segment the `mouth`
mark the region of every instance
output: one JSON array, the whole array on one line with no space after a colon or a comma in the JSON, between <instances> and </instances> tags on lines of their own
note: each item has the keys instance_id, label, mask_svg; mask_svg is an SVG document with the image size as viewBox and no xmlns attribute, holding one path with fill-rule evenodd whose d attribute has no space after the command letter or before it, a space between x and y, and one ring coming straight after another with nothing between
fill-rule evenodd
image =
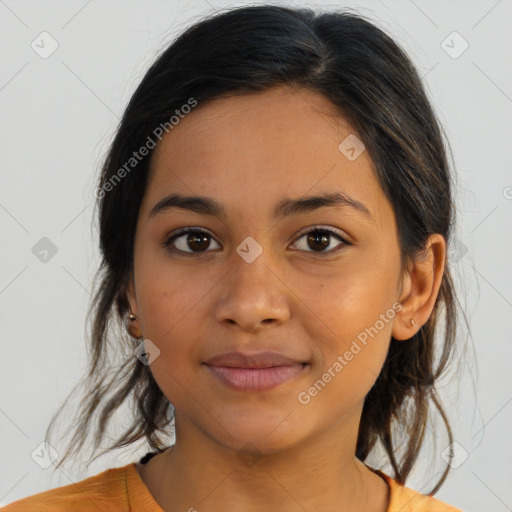
<instances>
[{"instance_id":1,"label":"mouth","mask_svg":"<svg viewBox=\"0 0 512 512\"><path fill-rule=\"evenodd\" d=\"M206 364L206 366L213 376L223 384L232 389L244 392L260 392L269 390L298 377L304 373L309 366L307 363L296 363L292 364L257 368L245 367L221 366Z\"/></svg>"},{"instance_id":2,"label":"mouth","mask_svg":"<svg viewBox=\"0 0 512 512\"><path fill-rule=\"evenodd\" d=\"M302 358L292 358L274 350L252 352L243 351L231 351L222 353L209 359L204 363L212 375L221 383L231 389L244 392L260 392L272 389L301 376L311 365Z\"/></svg>"}]
</instances>

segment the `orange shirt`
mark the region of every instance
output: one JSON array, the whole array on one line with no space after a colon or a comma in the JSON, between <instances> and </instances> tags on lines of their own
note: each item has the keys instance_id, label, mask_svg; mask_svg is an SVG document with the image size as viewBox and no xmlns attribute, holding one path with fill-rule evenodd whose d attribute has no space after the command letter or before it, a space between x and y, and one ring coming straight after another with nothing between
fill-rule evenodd
<instances>
[{"instance_id":1,"label":"orange shirt","mask_svg":"<svg viewBox=\"0 0 512 512\"><path fill-rule=\"evenodd\" d=\"M165 512L155 500L137 471L135 462L122 467L108 469L98 474L75 483L45 491L16 501L2 508L2 512L127 512ZM408 487L403 486L390 477L379 470L369 468L384 478L388 485L390 502L386 512L460 512L462 511L430 496L421 494Z\"/></svg>"}]
</instances>

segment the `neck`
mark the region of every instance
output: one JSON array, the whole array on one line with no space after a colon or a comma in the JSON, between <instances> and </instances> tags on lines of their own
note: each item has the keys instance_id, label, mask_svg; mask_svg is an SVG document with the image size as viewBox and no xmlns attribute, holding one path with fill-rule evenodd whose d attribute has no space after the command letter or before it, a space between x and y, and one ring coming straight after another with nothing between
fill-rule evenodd
<instances>
[{"instance_id":1,"label":"neck","mask_svg":"<svg viewBox=\"0 0 512 512\"><path fill-rule=\"evenodd\" d=\"M165 511L186 510L204 512L233 512L241 510L245 512L267 511L292 512L310 510L357 512L385 512L387 508L388 493L387 484L354 456L356 439L339 429L319 437L305 441L299 446L272 453L260 453L254 445L247 444L243 453L220 444L208 437L200 437L192 424L180 425L176 422L176 442L173 447L154 457L146 464L141 476L158 503Z\"/></svg>"}]
</instances>

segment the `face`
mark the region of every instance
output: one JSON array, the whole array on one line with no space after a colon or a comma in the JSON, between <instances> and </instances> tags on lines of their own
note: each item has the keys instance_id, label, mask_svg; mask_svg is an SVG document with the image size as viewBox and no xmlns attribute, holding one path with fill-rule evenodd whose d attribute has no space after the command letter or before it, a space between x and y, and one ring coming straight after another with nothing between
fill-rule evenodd
<instances>
[{"instance_id":1,"label":"face","mask_svg":"<svg viewBox=\"0 0 512 512\"><path fill-rule=\"evenodd\" d=\"M140 210L135 240L134 278L129 291L131 309L138 317L149 355L156 346L159 352L149 367L162 392L175 407L176 424L189 427L224 446L239 448L250 442L264 452L291 447L354 418L359 421L362 404L382 368L389 346L400 289L400 255L394 213L379 184L367 150L356 156L360 147L342 141L355 132L324 97L308 90L280 87L266 92L219 99L198 106L162 139L153 156L151 173ZM249 354L270 350L293 360L273 370L225 369L205 364L210 358L233 351ZM217 204L217 209L194 203L163 207L151 215L156 204L170 195L197 196ZM345 202L303 201L314 196L336 196L347 198ZM199 233L180 232L194 227Z\"/></svg>"}]
</instances>

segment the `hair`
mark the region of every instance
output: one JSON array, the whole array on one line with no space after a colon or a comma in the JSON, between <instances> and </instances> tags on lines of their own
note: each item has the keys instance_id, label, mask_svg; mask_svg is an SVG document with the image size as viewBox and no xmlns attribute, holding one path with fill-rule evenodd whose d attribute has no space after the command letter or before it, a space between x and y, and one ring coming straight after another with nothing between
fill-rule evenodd
<instances>
[{"instance_id":1,"label":"hair","mask_svg":"<svg viewBox=\"0 0 512 512\"><path fill-rule=\"evenodd\" d=\"M419 76L409 57L386 33L360 15L350 12L315 12L311 9L266 5L235 8L203 18L185 30L154 60L128 103L102 166L97 197L101 259L95 278L96 289L88 311L88 322L92 315L88 374L84 378L88 389L80 404L77 425L67 451L57 468L73 453L79 453L92 426L96 451L115 412L125 402L132 403L131 425L100 454L144 439L157 452L166 449L165 437L168 433L172 405L159 388L148 366L135 357L124 329L124 319L129 310L126 291L133 268L134 241L139 209L145 192L152 155L137 162L135 171L119 174L136 150L145 145L158 126L169 126L168 119L193 97L200 105L220 97L262 92L278 86L305 88L325 96L357 133L370 155L380 184L395 213L402 265L420 256L430 234L440 233L449 243L455 223L452 180L447 159L447 144ZM414 465L424 439L431 403L440 414L452 443L451 427L436 392L435 383L447 372L455 346L457 316L456 297L447 254L441 286L430 318L407 343L392 339L383 368L364 401L355 454L363 462L379 441L384 449L398 482L404 484ZM444 327L437 361L435 338L444 313ZM116 368L108 349L118 355L127 352ZM449 464L431 494L439 490L449 470ZM114 350L108 337L110 331L115 333ZM52 431L58 412L52 419L46 434ZM396 435L405 435L405 441L397 444ZM404 451L397 461L397 447Z\"/></svg>"}]
</instances>

